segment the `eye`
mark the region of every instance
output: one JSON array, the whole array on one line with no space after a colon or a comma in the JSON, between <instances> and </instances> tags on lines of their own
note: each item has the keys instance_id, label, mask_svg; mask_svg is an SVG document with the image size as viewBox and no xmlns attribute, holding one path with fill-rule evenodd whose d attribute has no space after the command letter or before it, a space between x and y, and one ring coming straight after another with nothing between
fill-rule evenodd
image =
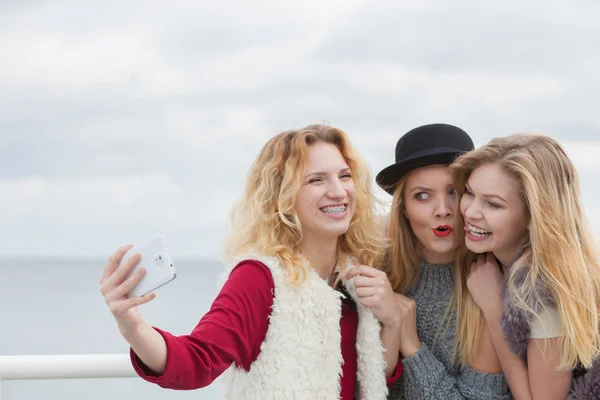
<instances>
[{"instance_id":1,"label":"eye","mask_svg":"<svg viewBox=\"0 0 600 400\"><path fill-rule=\"evenodd\" d=\"M318 177L316 178L312 178L307 182L310 183L317 183L322 181L323 179Z\"/></svg>"},{"instance_id":2,"label":"eye","mask_svg":"<svg viewBox=\"0 0 600 400\"><path fill-rule=\"evenodd\" d=\"M487 203L490 208L500 208L500 205L497 204L493 202L489 202Z\"/></svg>"},{"instance_id":3,"label":"eye","mask_svg":"<svg viewBox=\"0 0 600 400\"><path fill-rule=\"evenodd\" d=\"M466 188L465 186L464 193L466 195L473 196L473 193L468 189L470 188Z\"/></svg>"},{"instance_id":4,"label":"eye","mask_svg":"<svg viewBox=\"0 0 600 400\"><path fill-rule=\"evenodd\" d=\"M420 192L415 194L415 198L418 200L426 200L430 197L428 193L424 192Z\"/></svg>"},{"instance_id":5,"label":"eye","mask_svg":"<svg viewBox=\"0 0 600 400\"><path fill-rule=\"evenodd\" d=\"M455 196L457 195L457 190L454 188L452 188L449 192L450 195Z\"/></svg>"},{"instance_id":6,"label":"eye","mask_svg":"<svg viewBox=\"0 0 600 400\"><path fill-rule=\"evenodd\" d=\"M352 174L350 173L346 173L342 175L341 174L340 179L350 179L352 178Z\"/></svg>"}]
</instances>

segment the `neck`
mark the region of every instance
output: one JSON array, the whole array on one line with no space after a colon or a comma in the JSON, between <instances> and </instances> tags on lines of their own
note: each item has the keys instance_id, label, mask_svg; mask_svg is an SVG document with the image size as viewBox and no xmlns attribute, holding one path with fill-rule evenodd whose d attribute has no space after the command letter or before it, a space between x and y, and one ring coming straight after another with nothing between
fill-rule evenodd
<instances>
[{"instance_id":1,"label":"neck","mask_svg":"<svg viewBox=\"0 0 600 400\"><path fill-rule=\"evenodd\" d=\"M313 267L322 279L329 279L333 272L337 259L337 238L330 240L319 238L315 239L305 238L302 245L302 252L310 261Z\"/></svg>"},{"instance_id":2,"label":"neck","mask_svg":"<svg viewBox=\"0 0 600 400\"><path fill-rule=\"evenodd\" d=\"M494 252L493 254L502 265L502 266L506 267L513 263L515 261L516 253L504 254L501 252Z\"/></svg>"},{"instance_id":3,"label":"neck","mask_svg":"<svg viewBox=\"0 0 600 400\"><path fill-rule=\"evenodd\" d=\"M454 250L444 253L438 253L426 250L420 243L417 249L417 255L428 264L449 264L453 262L455 254Z\"/></svg>"},{"instance_id":4,"label":"neck","mask_svg":"<svg viewBox=\"0 0 600 400\"><path fill-rule=\"evenodd\" d=\"M506 267L512 264L516 259L519 255L519 253L523 251L526 246L527 241L528 237L524 237L518 244L517 246L501 250L492 251L494 255L502 265Z\"/></svg>"}]
</instances>

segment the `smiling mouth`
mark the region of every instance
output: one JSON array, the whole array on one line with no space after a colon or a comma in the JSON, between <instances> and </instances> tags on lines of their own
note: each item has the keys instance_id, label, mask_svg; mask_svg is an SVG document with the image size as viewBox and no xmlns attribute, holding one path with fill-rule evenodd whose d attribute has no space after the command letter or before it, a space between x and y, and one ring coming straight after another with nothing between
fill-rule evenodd
<instances>
[{"instance_id":1,"label":"smiling mouth","mask_svg":"<svg viewBox=\"0 0 600 400\"><path fill-rule=\"evenodd\" d=\"M479 228L467 223L465 229L467 232L467 236L468 236L479 239L483 239L488 237L493 233L490 231Z\"/></svg>"},{"instance_id":2,"label":"smiling mouth","mask_svg":"<svg viewBox=\"0 0 600 400\"><path fill-rule=\"evenodd\" d=\"M332 215L341 215L345 213L347 209L347 205L340 205L336 206L328 206L320 208L321 211L327 214Z\"/></svg>"}]
</instances>

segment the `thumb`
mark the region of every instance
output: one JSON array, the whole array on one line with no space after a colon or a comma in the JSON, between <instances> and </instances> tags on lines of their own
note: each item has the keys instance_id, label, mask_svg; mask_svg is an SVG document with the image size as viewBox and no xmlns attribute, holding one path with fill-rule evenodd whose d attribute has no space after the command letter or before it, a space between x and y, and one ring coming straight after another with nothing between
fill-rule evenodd
<instances>
[{"instance_id":1,"label":"thumb","mask_svg":"<svg viewBox=\"0 0 600 400\"><path fill-rule=\"evenodd\" d=\"M485 262L489 264L497 264L496 259L496 258L492 252L488 252L487 254L486 252L486 258Z\"/></svg>"}]
</instances>

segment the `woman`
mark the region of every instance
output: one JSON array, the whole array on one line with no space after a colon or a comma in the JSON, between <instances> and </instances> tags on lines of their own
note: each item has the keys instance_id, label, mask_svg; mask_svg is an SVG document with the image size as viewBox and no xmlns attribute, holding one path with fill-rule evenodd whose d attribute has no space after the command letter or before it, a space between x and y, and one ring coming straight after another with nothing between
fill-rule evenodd
<instances>
[{"instance_id":1,"label":"woman","mask_svg":"<svg viewBox=\"0 0 600 400\"><path fill-rule=\"evenodd\" d=\"M483 314L511 390L517 399L565 399L570 391L573 377L592 367L576 384L571 397L581 399L600 399L600 382L597 368L592 368L600 348L600 260L581 205L578 174L559 142L545 135L518 134L492 140L486 145L460 158L451 166L461 195L460 205L466 232L464 239L467 249L479 255L470 267L466 285Z\"/></svg>"},{"instance_id":2,"label":"woman","mask_svg":"<svg viewBox=\"0 0 600 400\"><path fill-rule=\"evenodd\" d=\"M134 307L152 300L154 295L128 299L123 296L142 276L124 279L138 260L134 260L121 271L115 267L128 247L117 250L106 266L101 289L123 336L130 344L133 365L138 374L147 381L172 389L193 389L206 386L225 371L226 399L354 399L386 399L388 385L398 379L402 367L398 363L399 307L384 272L364 265L359 266L360 273L347 280L343 275L357 263L373 265L380 259L384 242L374 218L374 198L370 192L370 176L367 166L354 150L344 132L330 126L314 125L303 129L283 132L271 139L263 148L250 171L243 199L233 209L231 230L226 247L230 267L224 285L211 307L190 335L176 337L163 330L152 328L141 319Z\"/></svg>"},{"instance_id":3,"label":"woman","mask_svg":"<svg viewBox=\"0 0 600 400\"><path fill-rule=\"evenodd\" d=\"M404 371L402 379L393 387L391 399L507 399L511 397L505 382L489 335L478 318L478 310L460 284L463 278L454 265L458 243L455 223L457 200L452 178L447 166L458 155L473 149L473 141L463 130L448 124L432 124L415 128L401 137L396 146L396 163L382 170L377 177L378 184L394 197L387 230L392 242L387 255L386 270L394 290L400 293L398 299L403 311L403 321L399 347Z\"/></svg>"}]
</instances>

